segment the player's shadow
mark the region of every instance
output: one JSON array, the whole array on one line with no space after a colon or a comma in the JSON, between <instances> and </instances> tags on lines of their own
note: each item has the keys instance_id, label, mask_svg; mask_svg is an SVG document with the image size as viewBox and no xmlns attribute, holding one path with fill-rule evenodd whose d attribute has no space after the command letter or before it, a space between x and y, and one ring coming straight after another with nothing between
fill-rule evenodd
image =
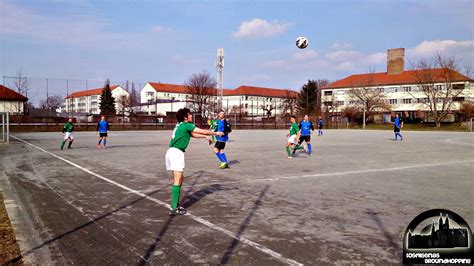
<instances>
[{"instance_id":1,"label":"player's shadow","mask_svg":"<svg viewBox=\"0 0 474 266\"><path fill-rule=\"evenodd\" d=\"M182 197L182 202L181 206L185 208L189 208L190 207L208 195L219 191L226 190L232 190L237 188L226 188L219 184L215 184L205 187L193 192L193 190L196 185L204 172L200 171L196 178L194 178L193 182L190 187ZM139 265L147 265L149 260L151 256L157 248L162 238L165 234L169 228L172 222L178 216L170 216L160 231L155 238L154 242L148 249L145 254L140 261Z\"/></svg>"},{"instance_id":2,"label":"player's shadow","mask_svg":"<svg viewBox=\"0 0 474 266\"><path fill-rule=\"evenodd\" d=\"M90 225L94 224L107 217L122 210L143 200L150 196L151 196L163 190L164 189L157 189L146 194L138 198L111 211L101 215L93 219L86 223L76 227L59 235L44 242L44 243L24 252L19 256L9 261L7 264L14 263L19 261L23 258L44 247L64 237L74 233L83 229Z\"/></svg>"},{"instance_id":3,"label":"player's shadow","mask_svg":"<svg viewBox=\"0 0 474 266\"><path fill-rule=\"evenodd\" d=\"M262 205L263 199L268 190L270 186L271 185L266 185L254 203L254 205L243 222L240 226L235 236L229 245L225 253L222 257L220 262L219 265L224 265L228 263L243 234L250 223L253 217L260 206Z\"/></svg>"},{"instance_id":4,"label":"player's shadow","mask_svg":"<svg viewBox=\"0 0 474 266\"><path fill-rule=\"evenodd\" d=\"M238 160L231 160L230 162L229 160L229 165L240 164L240 161Z\"/></svg>"},{"instance_id":5,"label":"player's shadow","mask_svg":"<svg viewBox=\"0 0 474 266\"><path fill-rule=\"evenodd\" d=\"M367 208L366 212L374 221L382 232L387 241L388 245L393 248L394 252L393 253L396 257L397 259L401 260L402 258L401 248L399 244L395 241L390 233L384 225L378 216L378 214L373 210L369 208Z\"/></svg>"}]
</instances>

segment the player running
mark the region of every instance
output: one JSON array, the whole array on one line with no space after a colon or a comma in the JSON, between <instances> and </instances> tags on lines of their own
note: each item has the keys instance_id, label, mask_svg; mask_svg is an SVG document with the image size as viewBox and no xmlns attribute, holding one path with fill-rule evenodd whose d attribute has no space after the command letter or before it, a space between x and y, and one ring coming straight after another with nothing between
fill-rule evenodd
<instances>
[{"instance_id":1,"label":"player running","mask_svg":"<svg viewBox=\"0 0 474 266\"><path fill-rule=\"evenodd\" d=\"M99 136L100 138L97 145L97 148L101 148L101 143L103 139L103 146L102 146L105 150L106 146L108 133L110 130L109 123L105 120L105 116L101 116L101 120L97 123L96 131L99 132Z\"/></svg>"},{"instance_id":2,"label":"player running","mask_svg":"<svg viewBox=\"0 0 474 266\"><path fill-rule=\"evenodd\" d=\"M323 127L324 123L322 118L323 117L319 116L318 123L318 136L322 136L323 134Z\"/></svg>"},{"instance_id":3,"label":"player running","mask_svg":"<svg viewBox=\"0 0 474 266\"><path fill-rule=\"evenodd\" d=\"M186 209L180 206L179 202L180 200L180 192L184 177L185 159L184 153L190 141L191 137L196 138L205 138L210 141L210 135L222 136L224 132L215 132L198 128L192 122L192 112L187 108L183 108L178 110L176 117L177 117L178 122L173 132L165 158L166 164L166 168L168 171L172 171L173 177L173 183L171 193L171 208L169 214L170 216L179 215L183 215L186 213Z\"/></svg>"},{"instance_id":4,"label":"player running","mask_svg":"<svg viewBox=\"0 0 474 266\"><path fill-rule=\"evenodd\" d=\"M395 141L398 140L398 136L400 136L400 140L403 141L403 137L400 133L401 128L403 128L403 120L400 118L398 113L396 113L395 116L393 124L394 124Z\"/></svg>"},{"instance_id":5,"label":"player running","mask_svg":"<svg viewBox=\"0 0 474 266\"><path fill-rule=\"evenodd\" d=\"M295 148L295 143L297 143L300 134L300 130L297 123L296 122L296 116L292 115L290 120L292 124L291 125L289 134L287 136L288 138L286 146L287 156L288 154L288 159L292 159L293 157L291 151L292 148L293 150L293 155L297 148L296 146Z\"/></svg>"},{"instance_id":6,"label":"player running","mask_svg":"<svg viewBox=\"0 0 474 266\"><path fill-rule=\"evenodd\" d=\"M62 151L64 147L67 140L69 140L68 149L70 149L74 139L73 134L74 126L72 122L73 120L70 118L65 124L63 128L62 133L64 133L64 140L63 140L60 148L61 148Z\"/></svg>"},{"instance_id":7,"label":"player running","mask_svg":"<svg viewBox=\"0 0 474 266\"><path fill-rule=\"evenodd\" d=\"M306 142L307 146L307 152L310 156L312 153L312 147L310 142L311 138L311 131L314 131L314 127L311 121L309 121L309 116L305 114L304 119L304 120L299 123L299 127L301 130L301 135L299 139L298 144L297 146L301 146L304 140Z\"/></svg>"},{"instance_id":8,"label":"player running","mask_svg":"<svg viewBox=\"0 0 474 266\"><path fill-rule=\"evenodd\" d=\"M224 152L224 150L226 143L229 139L228 135L231 131L229 123L225 118L225 112L221 109L218 114L217 124L217 128L213 131L223 132L225 134L222 136L218 136L216 137L217 141L215 145L213 150L217 157L220 161L221 163L219 167L219 168L224 169L229 167L226 155Z\"/></svg>"}]
</instances>

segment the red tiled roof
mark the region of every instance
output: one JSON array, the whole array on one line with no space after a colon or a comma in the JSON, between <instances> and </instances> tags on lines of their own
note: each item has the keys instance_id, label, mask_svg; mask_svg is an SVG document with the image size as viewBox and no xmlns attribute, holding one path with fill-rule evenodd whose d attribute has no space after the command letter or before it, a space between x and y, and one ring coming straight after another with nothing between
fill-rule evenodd
<instances>
[{"instance_id":1,"label":"red tiled roof","mask_svg":"<svg viewBox=\"0 0 474 266\"><path fill-rule=\"evenodd\" d=\"M224 89L224 96L242 95L264 96L269 97L286 97L287 90L267 88L260 87L246 86L241 86L235 89ZM149 82L150 85L158 92L182 93L186 93L186 87L183 85L168 84L164 83L159 83ZM292 96L296 97L297 94L298 93L290 90Z\"/></svg>"},{"instance_id":2,"label":"red tiled roof","mask_svg":"<svg viewBox=\"0 0 474 266\"><path fill-rule=\"evenodd\" d=\"M28 98L6 87L2 85L0 85L0 100L5 101L16 101L27 102L28 100Z\"/></svg>"},{"instance_id":3,"label":"red tiled roof","mask_svg":"<svg viewBox=\"0 0 474 266\"><path fill-rule=\"evenodd\" d=\"M291 96L297 97L297 92L290 90L279 89L267 88L260 87L246 86L245 85L237 88L233 90L230 90L224 91L224 95L228 96L233 95L250 95L255 96L276 97L284 98L287 96L287 92L289 91Z\"/></svg>"},{"instance_id":4,"label":"red tiled roof","mask_svg":"<svg viewBox=\"0 0 474 266\"><path fill-rule=\"evenodd\" d=\"M369 74L360 74L352 75L343 79L334 82L321 89L348 88L354 87L375 86L396 85L411 84L415 84L419 83L419 79L417 79L417 76L421 77L425 75L431 76L434 82L442 82L444 81L443 77L445 76L445 69L439 68L438 69L422 70L413 70L405 71L401 74L394 74L388 75L386 72ZM453 72L451 81L470 81L471 79L457 72Z\"/></svg>"},{"instance_id":5,"label":"red tiled roof","mask_svg":"<svg viewBox=\"0 0 474 266\"><path fill-rule=\"evenodd\" d=\"M97 95L101 95L102 93L103 88L98 88L94 89L86 90L82 91L74 92L67 96L66 98L77 98L87 96ZM112 85L110 86L111 90L117 89L116 88L120 86L116 85Z\"/></svg>"}]
</instances>

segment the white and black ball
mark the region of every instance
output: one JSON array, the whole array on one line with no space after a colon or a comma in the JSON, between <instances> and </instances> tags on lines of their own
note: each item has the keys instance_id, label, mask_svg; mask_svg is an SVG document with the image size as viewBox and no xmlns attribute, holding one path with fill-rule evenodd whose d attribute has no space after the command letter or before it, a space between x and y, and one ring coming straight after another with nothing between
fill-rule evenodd
<instances>
[{"instance_id":1,"label":"white and black ball","mask_svg":"<svg viewBox=\"0 0 474 266\"><path fill-rule=\"evenodd\" d=\"M308 46L309 42L307 38L305 37L298 37L296 40L296 46L301 49L305 49Z\"/></svg>"}]
</instances>

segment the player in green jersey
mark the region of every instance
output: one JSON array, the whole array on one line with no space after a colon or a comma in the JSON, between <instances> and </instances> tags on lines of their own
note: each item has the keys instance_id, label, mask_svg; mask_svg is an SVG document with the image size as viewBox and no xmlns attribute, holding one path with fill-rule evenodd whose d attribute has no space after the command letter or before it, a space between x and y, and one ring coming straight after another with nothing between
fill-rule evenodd
<instances>
[{"instance_id":1,"label":"player in green jersey","mask_svg":"<svg viewBox=\"0 0 474 266\"><path fill-rule=\"evenodd\" d=\"M219 120L217 116L215 116L213 120L212 118L209 123L210 127L209 130L213 131L217 131L216 130L218 126L218 122ZM211 135L212 141L212 143L211 142L208 144L211 144L215 142L216 142L216 139L214 135L212 137Z\"/></svg>"},{"instance_id":2,"label":"player in green jersey","mask_svg":"<svg viewBox=\"0 0 474 266\"><path fill-rule=\"evenodd\" d=\"M289 159L290 159L294 158L292 156L291 149L293 149L293 153L298 149L302 148L296 144L298 141L300 134L300 129L297 123L296 122L296 116L292 115L290 119L291 123L290 131L288 135L287 136L288 138L286 146L286 151Z\"/></svg>"},{"instance_id":3,"label":"player in green jersey","mask_svg":"<svg viewBox=\"0 0 474 266\"><path fill-rule=\"evenodd\" d=\"M184 154L185 150L189 144L191 137L196 138L205 138L210 142L210 136L215 135L222 136L224 132L215 132L198 128L192 122L192 112L187 108L178 109L177 116L178 122L173 132L165 159L166 163L166 169L173 172L173 183L171 195L171 209L169 213L171 216L178 215L182 215L186 213L186 209L179 205L181 187L182 185L184 176L185 160Z\"/></svg>"},{"instance_id":4,"label":"player in green jersey","mask_svg":"<svg viewBox=\"0 0 474 266\"><path fill-rule=\"evenodd\" d=\"M69 139L68 149L70 149L74 139L73 134L74 126L72 122L73 120L70 118L65 124L63 128L64 138L61 144L61 150L63 150L65 144Z\"/></svg>"}]
</instances>

